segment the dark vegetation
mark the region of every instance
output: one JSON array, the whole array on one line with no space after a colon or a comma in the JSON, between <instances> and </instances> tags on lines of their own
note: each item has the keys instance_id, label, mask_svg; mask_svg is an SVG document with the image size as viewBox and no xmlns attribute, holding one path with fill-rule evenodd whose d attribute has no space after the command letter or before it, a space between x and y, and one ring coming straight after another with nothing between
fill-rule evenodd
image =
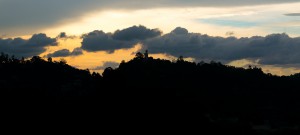
<instances>
[{"instance_id":1,"label":"dark vegetation","mask_svg":"<svg viewBox=\"0 0 300 135\"><path fill-rule=\"evenodd\" d=\"M177 61L172 62L168 60L149 58L142 53L138 53L135 58L127 62L123 61L118 68L114 69L109 67L105 69L102 75L96 73L92 73L88 70L81 70L70 66L64 61L52 61L52 59L45 60L40 57L35 56L27 60L14 58L2 53L0 56L0 86L3 103L7 105L36 105L45 106L49 105L80 106L80 105L98 107L103 109L103 105L118 108L126 107L126 109L131 109L152 108L148 110L173 110L165 115L171 119L182 120L190 120L197 124L190 124L202 130L200 131L208 131L212 133L224 133L228 131L233 134L238 134L242 135L247 134L298 134L300 127L300 74L288 76L277 76L263 73L260 68L250 67L246 69L229 66L216 62L205 63L203 62L197 63L184 61L181 56Z\"/></svg>"}]
</instances>

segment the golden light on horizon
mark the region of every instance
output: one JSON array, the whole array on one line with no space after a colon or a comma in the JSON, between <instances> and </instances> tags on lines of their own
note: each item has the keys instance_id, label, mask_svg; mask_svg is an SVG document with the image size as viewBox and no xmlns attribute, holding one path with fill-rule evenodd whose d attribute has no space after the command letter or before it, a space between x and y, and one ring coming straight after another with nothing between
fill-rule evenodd
<instances>
[{"instance_id":1,"label":"golden light on horizon","mask_svg":"<svg viewBox=\"0 0 300 135\"><path fill-rule=\"evenodd\" d=\"M291 37L296 37L300 35L299 32L300 21L296 17L286 16L285 13L291 13L298 12L299 2L295 3L276 4L254 5L249 5L229 7L218 6L216 7L203 7L199 6L183 7L171 7L166 6L146 8L126 9L113 8L97 9L84 13L79 14L70 18L66 17L46 27L40 28L38 33L44 33L48 36L54 38L61 32L65 32L69 36L73 38L58 39L58 46L46 46L47 51L39 55L44 57L59 50L67 49L71 52L76 48L81 47L82 40L81 36L96 30L101 30L107 33L113 33L117 30L121 30L136 25L142 25L150 29L158 28L165 34L169 33L177 27L185 28L191 33L195 33L206 34L213 37L225 37L234 36L238 38L244 37L261 36L265 36L269 34L286 32ZM106 61L117 62L124 60L128 61L134 57L134 52L137 52L141 47L139 44L134 47L129 49L123 49L117 50L113 53L109 53L99 50L93 50L99 52L91 52L83 51L83 55L75 56L53 58L58 61L61 58L66 59L70 65L83 69L89 68L90 69L103 65ZM273 72L280 75L292 73L293 71L298 72L298 69L292 66L287 68L283 64L282 67L275 65L271 66L267 65L259 65L267 72ZM229 65L239 66L247 64L256 64L243 59L230 62ZM173 60L178 56L171 56L167 54L152 54L152 57ZM32 35L21 35L22 38L29 39ZM193 61L196 59L190 57L186 60ZM227 33L231 33L229 36Z\"/></svg>"}]
</instances>

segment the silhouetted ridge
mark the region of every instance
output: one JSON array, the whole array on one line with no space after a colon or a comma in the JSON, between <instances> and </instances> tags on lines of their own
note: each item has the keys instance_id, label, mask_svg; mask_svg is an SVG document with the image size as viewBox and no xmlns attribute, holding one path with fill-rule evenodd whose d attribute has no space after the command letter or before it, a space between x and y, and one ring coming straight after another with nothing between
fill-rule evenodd
<instances>
[{"instance_id":1,"label":"silhouetted ridge","mask_svg":"<svg viewBox=\"0 0 300 135\"><path fill-rule=\"evenodd\" d=\"M11 97L15 98L10 100L16 100L16 102L26 102L26 100L33 100L37 99L46 100L46 102L53 102L53 103L70 100L74 98L79 98L83 96L89 95L94 92L96 88L96 84L100 82L102 77L97 73L90 74L89 70L80 70L70 66L66 64L66 60L56 61L53 62L50 57L47 61L41 58L42 57L35 56L28 60L24 60L24 57L20 60L9 56L2 53L0 57L0 72L1 76L0 81L0 88L5 95ZM35 100L36 103L40 102L39 100Z\"/></svg>"},{"instance_id":2,"label":"silhouetted ridge","mask_svg":"<svg viewBox=\"0 0 300 135\"><path fill-rule=\"evenodd\" d=\"M200 127L202 133L207 131L218 134L225 132L236 134L282 134L286 133L291 134L295 134L299 131L300 123L300 102L299 98L300 94L299 90L300 74L288 76L277 76L263 73L261 69L256 67L240 68L224 65L218 62L213 61L209 63L202 62L198 63L185 61L181 56L175 61L152 58L148 56L148 52L144 53L137 53L134 59L127 62L122 61L117 69L109 67L105 69L102 75L96 73L92 73L88 70L81 70L68 65L65 60L57 61L52 61L52 57L45 60L40 57L35 56L28 60L14 58L2 53L0 59L0 87L4 102L7 105L22 104L20 105L30 104L47 105L51 104L58 105L80 105L89 106L102 109L107 108L111 109L132 110L144 108L149 111L162 110L169 108L174 109L170 114L176 114L175 120L180 120L181 116L185 119L191 119L198 122L193 126Z\"/></svg>"}]
</instances>

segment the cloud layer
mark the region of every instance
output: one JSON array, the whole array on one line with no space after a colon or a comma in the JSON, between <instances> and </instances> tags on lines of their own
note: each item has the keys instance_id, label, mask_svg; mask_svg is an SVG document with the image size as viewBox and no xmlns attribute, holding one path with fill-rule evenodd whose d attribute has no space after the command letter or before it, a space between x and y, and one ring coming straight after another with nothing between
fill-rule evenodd
<instances>
[{"instance_id":1,"label":"cloud layer","mask_svg":"<svg viewBox=\"0 0 300 135\"><path fill-rule=\"evenodd\" d=\"M18 57L29 57L33 56L38 55L46 51L46 47L49 46L56 46L57 44L57 40L54 38L47 37L46 34L34 34L30 39L26 40L27 39L18 38L10 39L12 38L6 39L1 39L0 37L0 52L3 52L9 54L14 55Z\"/></svg>"},{"instance_id":2,"label":"cloud layer","mask_svg":"<svg viewBox=\"0 0 300 135\"><path fill-rule=\"evenodd\" d=\"M234 37L216 37L198 33L191 33L185 28L178 27L169 33L162 35L162 32L157 29L150 29L143 26L134 26L122 30L118 30L114 33L106 33L100 30L96 30L82 36L82 44L80 48L76 48L72 51L65 49L59 50L46 56L51 57L65 57L82 55L84 50L88 52L93 52L104 51L112 53L116 50L123 49L128 49L133 47L138 43L142 45L142 50L148 49L150 54L159 54L163 53L177 57L181 56L194 58L198 61L205 60L212 60L224 62L227 62L244 59L253 60L258 60L258 64L273 65L281 65L300 64L300 37L293 38L288 36L287 34L273 34L265 36L258 36L238 38ZM0 39L0 52L6 53L20 57L29 57L41 54L46 51L46 47L51 46L55 46L58 44L56 38L51 38L44 34L34 34L31 38L27 39L18 38L12 39ZM67 34L61 34L61 37L65 37Z\"/></svg>"},{"instance_id":3,"label":"cloud layer","mask_svg":"<svg viewBox=\"0 0 300 135\"><path fill-rule=\"evenodd\" d=\"M277 64L281 65L290 64L300 64L300 38L292 38L285 34L272 34L265 37L259 36L241 38L231 37L226 38L222 37L215 37L198 33L189 33L187 29L178 27L166 35L159 35L155 37L146 38L143 40L138 40L142 45L143 50L148 49L150 53L156 54L157 53L165 53L176 57L181 56L194 58L199 61L202 60L215 60L225 62L244 59L255 60L259 60L260 64L276 65ZM133 42L126 40L116 40L111 36L115 34L107 34L100 31L94 31L85 36L84 37L82 44L83 49L90 51L112 51L119 49L126 49L133 46L138 42ZM133 35L129 34L132 39ZM141 35L136 36L140 37Z\"/></svg>"},{"instance_id":4,"label":"cloud layer","mask_svg":"<svg viewBox=\"0 0 300 135\"><path fill-rule=\"evenodd\" d=\"M161 35L161 31L157 29L149 29L143 26L134 26L122 30L118 30L114 33L106 33L102 31L98 30L89 33L82 36L83 39L82 44L82 49L92 52L99 51L105 51L111 53L118 49L126 49L131 48L137 43L143 40L156 37Z\"/></svg>"},{"instance_id":5,"label":"cloud layer","mask_svg":"<svg viewBox=\"0 0 300 135\"><path fill-rule=\"evenodd\" d=\"M248 59L259 60L259 64L300 64L300 54L298 53L300 50L300 38L292 38L285 34L272 34L265 37L257 36L252 37L248 38L240 38L230 37L226 38L220 37L214 37L197 33L177 34L172 32L170 33L144 42L144 48L147 48L150 52L155 53L164 53L179 57L181 55L185 57L192 57L198 60L207 60L230 61L244 59Z\"/></svg>"},{"instance_id":6,"label":"cloud layer","mask_svg":"<svg viewBox=\"0 0 300 135\"><path fill-rule=\"evenodd\" d=\"M24 1L20 0L0 0L0 29L5 32L14 31L20 29L21 31L32 32L32 30L35 30L47 27L61 23L71 19L75 19L80 17L83 15L93 11L110 9L113 10L115 9L132 10L149 8L172 7L229 7L246 6L266 4L282 3L299 2L299 0L232 0L220 0L216 1L208 0L153 0L138 0L140 1L132 0L68 0L28 0Z\"/></svg>"}]
</instances>

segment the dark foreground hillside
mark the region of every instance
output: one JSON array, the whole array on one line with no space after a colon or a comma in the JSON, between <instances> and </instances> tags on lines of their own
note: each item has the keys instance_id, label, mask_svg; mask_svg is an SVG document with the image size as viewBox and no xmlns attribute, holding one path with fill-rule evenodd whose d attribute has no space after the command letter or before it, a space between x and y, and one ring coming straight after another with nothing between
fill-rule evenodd
<instances>
[{"instance_id":1,"label":"dark foreground hillside","mask_svg":"<svg viewBox=\"0 0 300 135\"><path fill-rule=\"evenodd\" d=\"M160 59L146 58L139 52L135 58L127 62L122 62L118 68L114 69L109 67L104 72L102 76L97 73L91 73L87 70L83 70L77 69L68 65L63 61L56 62L50 59L46 60L36 56L28 60L21 60L2 54L0 57L0 87L3 104L8 106L37 105L45 107L50 105L59 106L90 106L105 110L104 107L109 107L124 112L143 109L147 108L158 115L163 114L174 121L187 120L196 124L190 124L200 129L199 132L223 133L228 132L241 135L248 134L298 134L300 127L300 75L298 74L285 77L281 77L263 73L260 68L250 67L247 69L228 66L216 62L206 63L202 62L198 63L187 62L180 58L175 62ZM162 113L168 109L170 113ZM148 118L154 114L147 115Z\"/></svg>"}]
</instances>

